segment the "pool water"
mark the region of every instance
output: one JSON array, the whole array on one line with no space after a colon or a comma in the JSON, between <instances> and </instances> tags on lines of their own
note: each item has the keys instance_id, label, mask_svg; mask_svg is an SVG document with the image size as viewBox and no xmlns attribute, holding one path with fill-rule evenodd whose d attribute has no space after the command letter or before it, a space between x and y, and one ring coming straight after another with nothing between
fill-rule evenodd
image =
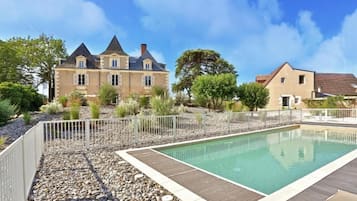
<instances>
[{"instance_id":1,"label":"pool water","mask_svg":"<svg viewBox=\"0 0 357 201\"><path fill-rule=\"evenodd\" d=\"M184 145L169 147L158 149L161 152L181 161L215 174L263 193L270 194L332 161L357 148L356 135L344 136L348 134L326 131L308 130L299 128L280 130L245 135Z\"/></svg>"}]
</instances>

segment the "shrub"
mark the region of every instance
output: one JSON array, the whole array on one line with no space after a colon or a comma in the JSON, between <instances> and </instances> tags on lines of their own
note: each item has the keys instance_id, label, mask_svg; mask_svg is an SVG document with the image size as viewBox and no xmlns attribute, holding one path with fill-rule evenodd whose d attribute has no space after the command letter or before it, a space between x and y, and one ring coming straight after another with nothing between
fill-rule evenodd
<instances>
[{"instance_id":1,"label":"shrub","mask_svg":"<svg viewBox=\"0 0 357 201\"><path fill-rule=\"evenodd\" d=\"M15 83L8 82L4 82L0 84L0 98L3 99L8 99L12 105L16 105L18 109L18 115L22 112L29 111L34 111L38 110L41 105L42 105L44 100L43 95L41 95L31 86L27 86Z\"/></svg>"},{"instance_id":2,"label":"shrub","mask_svg":"<svg viewBox=\"0 0 357 201\"><path fill-rule=\"evenodd\" d=\"M5 137L0 136L0 149L4 149L3 148L6 142L7 138Z\"/></svg>"},{"instance_id":3,"label":"shrub","mask_svg":"<svg viewBox=\"0 0 357 201\"><path fill-rule=\"evenodd\" d=\"M71 115L70 112L66 111L64 112L63 113L63 120L70 120L71 119Z\"/></svg>"},{"instance_id":4,"label":"shrub","mask_svg":"<svg viewBox=\"0 0 357 201\"><path fill-rule=\"evenodd\" d=\"M16 113L16 107L12 105L11 105L9 100L0 100L0 125L3 125L7 123L7 122L11 117L13 115Z\"/></svg>"},{"instance_id":5,"label":"shrub","mask_svg":"<svg viewBox=\"0 0 357 201\"><path fill-rule=\"evenodd\" d=\"M91 118L94 119L99 119L100 113L100 108L99 104L95 103L96 102L91 102L90 105Z\"/></svg>"},{"instance_id":6,"label":"shrub","mask_svg":"<svg viewBox=\"0 0 357 201\"><path fill-rule=\"evenodd\" d=\"M173 108L174 104L174 102L172 99L168 98L157 97L153 97L152 99L151 97L150 104L153 111L153 114L158 115L169 115L174 114Z\"/></svg>"},{"instance_id":7,"label":"shrub","mask_svg":"<svg viewBox=\"0 0 357 201\"><path fill-rule=\"evenodd\" d=\"M153 86L151 90L151 95L153 96L157 96L163 98L168 98L168 92L166 88L159 86L155 85L157 86Z\"/></svg>"},{"instance_id":8,"label":"shrub","mask_svg":"<svg viewBox=\"0 0 357 201\"><path fill-rule=\"evenodd\" d=\"M67 107L68 101L68 97L66 96L61 96L58 98L58 102L62 104L63 107Z\"/></svg>"},{"instance_id":9,"label":"shrub","mask_svg":"<svg viewBox=\"0 0 357 201\"><path fill-rule=\"evenodd\" d=\"M125 117L127 114L126 107L123 105L118 105L116 108L115 113L117 117Z\"/></svg>"},{"instance_id":10,"label":"shrub","mask_svg":"<svg viewBox=\"0 0 357 201\"><path fill-rule=\"evenodd\" d=\"M105 84L101 86L99 92L99 98L101 102L102 105L108 105L112 103L114 101L116 101L116 98L118 94L116 90L112 85L108 84Z\"/></svg>"},{"instance_id":11,"label":"shrub","mask_svg":"<svg viewBox=\"0 0 357 201\"><path fill-rule=\"evenodd\" d=\"M31 114L29 112L25 112L24 114L23 112L23 118L25 125L29 125L31 121Z\"/></svg>"},{"instance_id":12,"label":"shrub","mask_svg":"<svg viewBox=\"0 0 357 201\"><path fill-rule=\"evenodd\" d=\"M184 113L188 111L187 108L187 107L182 104L178 107L177 112L180 113Z\"/></svg>"},{"instance_id":13,"label":"shrub","mask_svg":"<svg viewBox=\"0 0 357 201\"><path fill-rule=\"evenodd\" d=\"M70 115L72 120L79 119L80 108L80 104L76 103L71 103L70 111Z\"/></svg>"},{"instance_id":14,"label":"shrub","mask_svg":"<svg viewBox=\"0 0 357 201\"><path fill-rule=\"evenodd\" d=\"M188 100L188 97L182 92L178 92L177 94L176 92L175 99L175 105L178 105L185 104L183 105L187 104Z\"/></svg>"},{"instance_id":15,"label":"shrub","mask_svg":"<svg viewBox=\"0 0 357 201\"><path fill-rule=\"evenodd\" d=\"M40 108L40 111L43 112L50 114L55 114L61 112L63 112L63 109L62 104L59 103L55 101L53 102L51 102L46 105L42 105Z\"/></svg>"},{"instance_id":16,"label":"shrub","mask_svg":"<svg viewBox=\"0 0 357 201\"><path fill-rule=\"evenodd\" d=\"M85 94L83 94L80 92L76 90L74 90L70 95L69 100L70 104L75 103L73 104L77 104L79 101L80 105L85 106L87 105L87 100L84 95Z\"/></svg>"},{"instance_id":17,"label":"shrub","mask_svg":"<svg viewBox=\"0 0 357 201\"><path fill-rule=\"evenodd\" d=\"M116 115L119 117L124 117L128 115L134 115L138 113L139 111L139 106L138 102L133 99L130 98L125 101L120 102L118 106L116 108Z\"/></svg>"},{"instance_id":18,"label":"shrub","mask_svg":"<svg viewBox=\"0 0 357 201\"><path fill-rule=\"evenodd\" d=\"M150 103L150 97L146 96L143 96L139 97L139 104L140 108L148 108Z\"/></svg>"},{"instance_id":19,"label":"shrub","mask_svg":"<svg viewBox=\"0 0 357 201\"><path fill-rule=\"evenodd\" d=\"M206 98L202 96L195 96L194 101L194 103L202 107L208 107L209 105L209 100Z\"/></svg>"}]
</instances>

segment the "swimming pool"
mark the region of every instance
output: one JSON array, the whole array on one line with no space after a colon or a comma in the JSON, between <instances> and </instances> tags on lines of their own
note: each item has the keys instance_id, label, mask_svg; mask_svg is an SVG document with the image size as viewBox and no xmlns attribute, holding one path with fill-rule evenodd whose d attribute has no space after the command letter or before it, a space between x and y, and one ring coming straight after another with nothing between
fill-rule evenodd
<instances>
[{"instance_id":1,"label":"swimming pool","mask_svg":"<svg viewBox=\"0 0 357 201\"><path fill-rule=\"evenodd\" d=\"M278 130L238 136L215 140L205 141L197 143L162 148L156 149L160 152L179 160L222 177L234 182L256 190L266 194L270 194L334 160L357 148L357 140L355 134L346 134L340 131L321 130L294 128L296 129L290 129Z\"/></svg>"}]
</instances>

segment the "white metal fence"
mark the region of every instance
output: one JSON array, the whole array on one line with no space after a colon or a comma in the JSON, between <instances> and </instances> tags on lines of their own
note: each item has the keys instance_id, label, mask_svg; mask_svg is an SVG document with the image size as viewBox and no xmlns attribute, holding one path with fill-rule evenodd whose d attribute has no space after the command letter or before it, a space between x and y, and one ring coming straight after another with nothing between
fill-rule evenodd
<instances>
[{"instance_id":1,"label":"white metal fence","mask_svg":"<svg viewBox=\"0 0 357 201\"><path fill-rule=\"evenodd\" d=\"M353 124L357 124L357 108L353 108L351 109L303 109L302 112L302 122L321 123L338 123Z\"/></svg>"},{"instance_id":2,"label":"white metal fence","mask_svg":"<svg viewBox=\"0 0 357 201\"><path fill-rule=\"evenodd\" d=\"M42 131L41 122L26 132L26 134L20 137L3 151L0 154L0 201L16 201L27 200L27 196L31 188L33 180L43 152L43 145L44 141L42 135Z\"/></svg>"},{"instance_id":3,"label":"white metal fence","mask_svg":"<svg viewBox=\"0 0 357 201\"><path fill-rule=\"evenodd\" d=\"M356 109L310 109L305 110L261 111L255 112L225 113L191 114L168 116L140 116L127 118L113 119L99 119L95 120L91 119L70 121L54 121L40 122L0 153L0 201L9 201L13 200L17 201L26 200L41 157L43 153L84 150L90 148L114 146L120 148L125 148L174 142L216 135L222 135L285 125L303 122L319 122L352 123L357 124Z\"/></svg>"},{"instance_id":4,"label":"white metal fence","mask_svg":"<svg viewBox=\"0 0 357 201\"><path fill-rule=\"evenodd\" d=\"M67 151L80 150L90 148L114 146L121 147L134 147L180 141L208 136L227 134L272 127L301 122L301 110L286 110L284 111L269 111L230 113L187 114L176 116L139 116L127 118L111 119L64 121L55 121L43 122L44 139L46 152L59 151Z\"/></svg>"}]
</instances>

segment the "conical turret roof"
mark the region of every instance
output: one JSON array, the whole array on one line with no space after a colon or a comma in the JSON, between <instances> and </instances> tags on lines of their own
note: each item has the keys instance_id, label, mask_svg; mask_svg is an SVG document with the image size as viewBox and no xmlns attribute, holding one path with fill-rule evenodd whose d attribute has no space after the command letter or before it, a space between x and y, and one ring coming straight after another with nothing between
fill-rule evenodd
<instances>
[{"instance_id":1,"label":"conical turret roof","mask_svg":"<svg viewBox=\"0 0 357 201\"><path fill-rule=\"evenodd\" d=\"M109 54L116 53L120 55L124 55L127 56L127 55L122 48L116 36L114 36L111 41L110 43L104 52L100 54Z\"/></svg>"}]
</instances>

